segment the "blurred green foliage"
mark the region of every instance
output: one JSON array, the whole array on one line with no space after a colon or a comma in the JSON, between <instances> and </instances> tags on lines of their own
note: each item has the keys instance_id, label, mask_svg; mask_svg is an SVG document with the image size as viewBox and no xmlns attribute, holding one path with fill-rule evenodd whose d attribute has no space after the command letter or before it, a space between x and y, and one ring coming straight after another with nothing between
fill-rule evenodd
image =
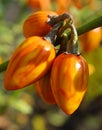
<instances>
[{"instance_id":1,"label":"blurred green foliage","mask_svg":"<svg viewBox=\"0 0 102 130\"><path fill-rule=\"evenodd\" d=\"M69 116L63 113L56 105L52 106L50 106L46 104L39 98L34 89L33 85L25 88L21 90L13 91L8 91L4 90L3 81L4 76L5 72L0 73L0 130L66 130L70 129L75 130L102 130L102 75L102 49L101 44L99 48L89 54L83 54L86 59L89 63L93 65L95 70L92 75L90 75L88 90L84 99L78 110L71 116ZM9 60L12 54L15 49L24 39L24 37L22 33L22 26L25 19L32 11L28 6L26 3L26 0L0 0L0 55L2 58L3 63L7 60ZM86 7L79 11L74 7L72 7L71 10L72 14L77 17L77 22L83 21L88 18L92 15L96 13L97 9L95 11L91 10L87 7ZM102 0L99 0L99 1L102 6ZM5 124L4 122L3 120L5 120Z\"/></svg>"}]
</instances>

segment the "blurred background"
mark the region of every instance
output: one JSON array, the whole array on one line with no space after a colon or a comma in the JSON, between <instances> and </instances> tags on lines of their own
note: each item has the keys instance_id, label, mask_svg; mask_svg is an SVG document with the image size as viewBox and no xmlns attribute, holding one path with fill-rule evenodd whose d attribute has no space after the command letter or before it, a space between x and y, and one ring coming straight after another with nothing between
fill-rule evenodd
<instances>
[{"instance_id":1,"label":"blurred background","mask_svg":"<svg viewBox=\"0 0 102 130\"><path fill-rule=\"evenodd\" d=\"M67 115L60 110L56 105L49 105L44 102L37 94L33 85L27 87L20 90L14 91L8 91L4 89L3 81L5 72L0 73L0 130L102 130L102 36L98 41L94 47L95 36L93 32L90 37L87 33L87 35L84 39L84 43L80 35L79 39L79 43L82 54L86 59L89 65L90 72L90 76L88 88L87 92L80 106L71 116ZM55 11L59 14L65 12L67 12L71 14L76 25L77 26L81 25L90 18L97 17L102 11L102 0L45 0L0 0L0 64L10 59L11 56L17 46L25 39L22 32L22 27L25 20L31 13L40 10L51 10ZM84 49L83 45L89 37L90 41L87 46L88 49ZM92 45L90 50L88 46L90 42L94 44ZM102 35L102 27L100 32L98 33Z\"/></svg>"}]
</instances>

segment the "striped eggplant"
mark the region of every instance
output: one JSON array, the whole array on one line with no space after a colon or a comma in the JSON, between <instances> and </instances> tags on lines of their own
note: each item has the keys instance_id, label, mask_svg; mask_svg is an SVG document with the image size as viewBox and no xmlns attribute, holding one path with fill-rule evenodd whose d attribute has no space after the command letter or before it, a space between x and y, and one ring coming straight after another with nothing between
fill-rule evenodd
<instances>
[{"instance_id":1,"label":"striped eggplant","mask_svg":"<svg viewBox=\"0 0 102 130\"><path fill-rule=\"evenodd\" d=\"M52 92L50 81L50 72L48 72L45 76L35 83L35 87L38 94L45 103L50 104L55 104L56 103Z\"/></svg>"},{"instance_id":2,"label":"striped eggplant","mask_svg":"<svg viewBox=\"0 0 102 130\"><path fill-rule=\"evenodd\" d=\"M57 13L56 13L52 11L38 11L34 13L29 16L28 17L24 22L23 27L23 33L26 38L32 36L36 36L34 35L38 36L42 36L46 35L50 30L51 32L52 26L53 25L48 24L48 20L50 19L49 15L53 16L57 16Z\"/></svg>"},{"instance_id":3,"label":"striped eggplant","mask_svg":"<svg viewBox=\"0 0 102 130\"><path fill-rule=\"evenodd\" d=\"M14 90L22 88L27 86L35 82L44 76L49 70L54 59L56 54L55 51L54 46L47 40L42 37L36 36L28 38L17 47L12 57L7 68L4 79L4 83L5 89L10 90Z\"/></svg>"},{"instance_id":4,"label":"striped eggplant","mask_svg":"<svg viewBox=\"0 0 102 130\"><path fill-rule=\"evenodd\" d=\"M79 106L87 89L88 84L88 80L89 76L88 66L84 58L80 55L71 54L65 53L63 53L59 55L54 61L51 72L51 85L52 91L54 95L56 102L57 105L67 114L72 114Z\"/></svg>"}]
</instances>

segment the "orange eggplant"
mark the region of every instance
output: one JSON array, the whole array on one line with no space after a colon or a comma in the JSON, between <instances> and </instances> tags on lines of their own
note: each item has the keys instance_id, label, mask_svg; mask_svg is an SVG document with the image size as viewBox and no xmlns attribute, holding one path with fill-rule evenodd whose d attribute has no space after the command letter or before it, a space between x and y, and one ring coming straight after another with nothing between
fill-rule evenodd
<instances>
[{"instance_id":1,"label":"orange eggplant","mask_svg":"<svg viewBox=\"0 0 102 130\"><path fill-rule=\"evenodd\" d=\"M69 12L68 9L69 5L70 7L71 1L72 0L55 0L56 6L56 12L59 14L66 13L64 12Z\"/></svg>"},{"instance_id":2,"label":"orange eggplant","mask_svg":"<svg viewBox=\"0 0 102 130\"><path fill-rule=\"evenodd\" d=\"M51 11L39 11L37 12L36 12L31 15L24 21L23 28L23 33L26 38L31 36L35 36L33 35L38 36L45 36L52 28L52 27L49 23L48 25L49 15L53 16L57 16L57 14L55 12Z\"/></svg>"},{"instance_id":3,"label":"orange eggplant","mask_svg":"<svg viewBox=\"0 0 102 130\"><path fill-rule=\"evenodd\" d=\"M101 42L102 38L102 31L101 27L97 27L99 28L96 28L80 36L81 45L82 47L82 51L87 52L91 52L95 50L97 48L98 48Z\"/></svg>"},{"instance_id":4,"label":"orange eggplant","mask_svg":"<svg viewBox=\"0 0 102 130\"><path fill-rule=\"evenodd\" d=\"M84 58L80 55L70 54L66 53L62 53L55 59L53 65L52 64L51 77L51 85L52 91L54 95L56 102L57 105L67 114L72 114L79 106L87 89L88 83L89 73L88 66Z\"/></svg>"},{"instance_id":5,"label":"orange eggplant","mask_svg":"<svg viewBox=\"0 0 102 130\"><path fill-rule=\"evenodd\" d=\"M47 73L45 76L35 83L35 87L38 94L41 98L42 100L48 104L55 104L56 103L52 92L50 81L50 73Z\"/></svg>"},{"instance_id":6,"label":"orange eggplant","mask_svg":"<svg viewBox=\"0 0 102 130\"><path fill-rule=\"evenodd\" d=\"M45 1L41 0L27 0L27 4L33 9L45 10L49 10L50 9L51 1L52 0L43 0Z\"/></svg>"},{"instance_id":7,"label":"orange eggplant","mask_svg":"<svg viewBox=\"0 0 102 130\"><path fill-rule=\"evenodd\" d=\"M6 72L4 79L4 83L5 89L10 90L14 90L22 88L27 86L35 82L44 76L49 70L55 57L56 53L53 45L47 40L42 37L35 36L33 37L27 38L24 42L19 45L12 56L8 66Z\"/></svg>"}]
</instances>

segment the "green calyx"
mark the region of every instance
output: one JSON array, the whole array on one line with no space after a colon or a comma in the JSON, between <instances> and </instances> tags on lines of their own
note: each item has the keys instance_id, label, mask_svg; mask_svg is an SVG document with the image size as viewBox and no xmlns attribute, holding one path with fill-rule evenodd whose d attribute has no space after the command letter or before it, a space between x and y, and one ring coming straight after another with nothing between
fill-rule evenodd
<instances>
[{"instance_id":1,"label":"green calyx","mask_svg":"<svg viewBox=\"0 0 102 130\"><path fill-rule=\"evenodd\" d=\"M73 25L73 21L71 17L69 18L71 19L67 19L64 24L64 25L61 30L59 37L60 38L60 42L59 45L60 43L60 48L58 53L61 54L59 53L64 52L67 51L65 52L70 53L78 55L81 53L79 53L78 44L78 36L76 28L74 24Z\"/></svg>"}]
</instances>

